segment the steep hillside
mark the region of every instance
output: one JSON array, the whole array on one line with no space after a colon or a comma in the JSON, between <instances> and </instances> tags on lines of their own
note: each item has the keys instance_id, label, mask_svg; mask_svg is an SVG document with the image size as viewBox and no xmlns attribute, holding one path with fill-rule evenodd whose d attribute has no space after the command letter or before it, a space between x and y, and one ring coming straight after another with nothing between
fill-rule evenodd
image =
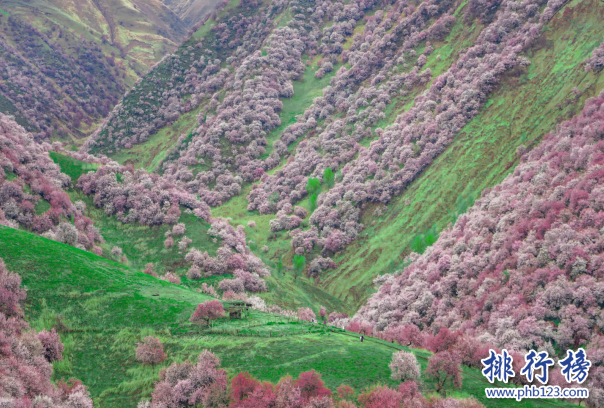
<instances>
[{"instance_id":1,"label":"steep hillside","mask_svg":"<svg viewBox=\"0 0 604 408\"><path fill-rule=\"evenodd\" d=\"M0 115L0 225L0 252L10 270L19 273L31 294L23 307L33 328L59 331L65 346L64 361L54 362L54 379L73 376L84 381L99 406L133 406L143 397L140 408L179 408L200 404L224 408L257 408L253 398L270 400L283 376L317 369L332 392L344 382L362 392L353 405L338 400L337 408L382 408L384 402L369 403L370 395L389 394L394 406L475 408L476 401L440 401L432 393L450 393L459 383L440 389L427 367L429 359L457 367L463 362L463 385L453 397L473 396L486 406L508 406L505 400L487 400L483 388L489 384L478 371L491 348L511 351L517 373L526 350L547 351L554 360L582 346L593 364L588 381L589 399L570 401L594 408L604 406L604 107L604 2L598 0L239 0L221 1L97 0L87 3L12 2L0 14L0 107L15 117ZM222 307L216 302L248 301L254 308L239 319L219 318L200 326L188 320L198 303L211 300L214 313ZM409 381L399 385L387 368L393 352L410 348L422 366L413 368L424 400ZM137 360L133 349L143 339L164 344L167 360L145 364ZM227 381L243 370L275 384L238 385ZM331 398L310 401L308 394L287 408L335 408ZM518 406L565 406L559 401L526 400ZM567 386L558 366L551 370L550 385ZM538 384L518 374L509 386ZM210 372L207 384L192 375L199 370ZM352 332L366 335L368 342L362 344ZM69 140L71 147L46 141Z\"/></svg>"},{"instance_id":2,"label":"steep hillside","mask_svg":"<svg viewBox=\"0 0 604 408\"><path fill-rule=\"evenodd\" d=\"M211 218L208 205L162 178L120 166L107 160L81 155L87 162L70 157L65 150L53 151L48 143L36 144L32 136L7 116L0 114L0 225L26 230L95 253L131 266L157 278L177 282L185 275L200 288L203 282L195 282L204 276L210 280L203 283L215 283L216 276L235 275L235 292L264 292L268 289L264 278L270 277L270 270L252 251L246 240L244 227L234 228L221 218ZM315 298L309 301L307 292L300 290L300 295L288 299L287 306L323 303L330 306L335 298L320 302ZM94 208L105 205L105 210ZM247 296L241 293L236 296Z\"/></svg>"},{"instance_id":3,"label":"steep hillside","mask_svg":"<svg viewBox=\"0 0 604 408\"><path fill-rule=\"evenodd\" d=\"M40 1L7 1L1 3L0 25L0 112L15 116L17 122L42 139L60 140L79 145L111 110L125 91L144 73L185 38L187 28L177 16L157 0L133 1L112 0L90 1Z\"/></svg>"},{"instance_id":4,"label":"steep hillside","mask_svg":"<svg viewBox=\"0 0 604 408\"><path fill-rule=\"evenodd\" d=\"M295 376L302 372L314 369L322 373L327 386L333 390L344 382L359 391L377 382L395 387L398 383L390 378L388 365L394 351L411 349L375 339L360 343L357 337L338 329L285 318L252 310L241 320L217 319L212 327L200 330L187 321L197 304L209 297L167 282L160 281L89 253L24 232L0 226L0 246L8 271L20 274L29 295L23 307L27 319L35 330L57 330L65 347L62 360L54 363L54 379L74 376L85 383L98 407L133 407L141 397L149 397L159 372L173 362L192 360L204 349L209 349L219 357L230 376L243 369L258 378L275 382L286 373ZM161 339L167 353L167 360L157 365L144 365L135 359L136 344L149 334ZM475 395L488 407L504 407L501 401L484 399L484 388L490 385L476 370L464 367L464 387L455 393L458 398ZM571 405L552 400L546 404L536 400L525 400L519 407L571 407ZM426 369L429 352L412 350L417 354L422 370ZM433 389L434 383L426 379L426 393Z\"/></svg>"},{"instance_id":5,"label":"steep hillside","mask_svg":"<svg viewBox=\"0 0 604 408\"><path fill-rule=\"evenodd\" d=\"M322 305L331 310L348 310L340 300L313 286L312 281L286 268L279 269L266 255L264 251L254 241L262 226L241 225L236 231L227 229L219 217L208 220L198 218L185 207L180 207L177 227L175 220L164 222L159 225L141 225L121 216L109 215L107 211L96 207L94 197L88 196L79 187L66 189L72 201L85 203L85 215L90 218L105 240L100 246L105 257L119 261L134 269L151 271L161 276L169 272L177 275L184 285L200 288L205 284L213 285L218 289L219 282L225 278L232 278L234 270L227 262L222 261L225 242L236 242L234 246L226 245L237 253L239 244L245 244L248 251L262 260L262 265L270 268L274 276L262 276L268 286L268 291L259 294L268 302L289 309ZM76 180L90 168L89 164L56 152L51 152L51 156L65 174ZM192 266L201 253L207 253L209 257L206 262L197 263L198 267ZM222 268L212 263L215 258L224 264ZM242 234L243 240L235 237L231 234ZM198 275L190 274L192 270L197 270ZM152 266L149 270L149 262Z\"/></svg>"},{"instance_id":6,"label":"steep hillside","mask_svg":"<svg viewBox=\"0 0 604 408\"><path fill-rule=\"evenodd\" d=\"M211 214L231 218L233 226L255 224L248 232L255 245L268 248L264 256L268 263L292 265L295 255L317 288L339 298L347 311L355 311L372 292L372 280L380 274L394 269L408 253L433 242L440 230L466 210L483 189L501 182L517 163L516 148L522 143L527 150L536 146L544 134L578 111L584 101L603 89L601 73L584 71L586 58L600 45L604 34L597 22L604 11L600 2L496 2L489 9L477 2L430 1L419 3L398 2L368 3L271 3L256 10L246 3L231 3L131 91L86 146L90 152L107 154L118 162L161 174L214 207Z\"/></svg>"},{"instance_id":7,"label":"steep hillside","mask_svg":"<svg viewBox=\"0 0 604 408\"><path fill-rule=\"evenodd\" d=\"M518 350L544 348L563 355L565 350L585 346L596 370L601 370L602 340L601 308L604 303L602 275L602 234L604 223L602 208L602 140L604 136L604 91L598 97L589 99L582 113L547 135L534 150L522 156L520 165L500 184L484 192L481 198L422 255L411 254L406 269L383 278L380 289L359 312L355 319L369 321L378 330L393 330L397 327L413 325L434 333L441 328L459 329L495 346ZM599 374L594 373L589 384L593 393L590 406L601 406L603 392Z\"/></svg>"},{"instance_id":8,"label":"steep hillside","mask_svg":"<svg viewBox=\"0 0 604 408\"><path fill-rule=\"evenodd\" d=\"M437 233L466 211L485 188L492 188L513 171L520 157L516 149L522 145L529 151L540 143L544 135L555 129L556 125L580 112L587 98L595 96L604 88L604 76L599 72L585 71L583 62L604 39L604 30L598 22L604 15L604 9L598 1L569 2L548 24L548 28L523 55L530 59L531 65L526 69L506 75L476 117L466 125L452 143L408 188L402 195L393 199L379 216L374 214L376 206L371 204L360 216L367 228L360 238L333 259L339 264L337 269L326 274L323 284L327 291L360 307L372 292L371 281L379 274L394 270L412 250L412 242L434 228Z\"/></svg>"}]
</instances>

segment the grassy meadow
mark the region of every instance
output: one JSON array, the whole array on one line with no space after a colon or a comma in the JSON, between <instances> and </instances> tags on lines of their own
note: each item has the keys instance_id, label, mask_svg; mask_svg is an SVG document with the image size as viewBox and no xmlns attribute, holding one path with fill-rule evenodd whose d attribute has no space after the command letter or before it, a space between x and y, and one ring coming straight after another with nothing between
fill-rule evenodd
<instances>
[{"instance_id":1,"label":"grassy meadow","mask_svg":"<svg viewBox=\"0 0 604 408\"><path fill-rule=\"evenodd\" d=\"M19 273L29 294L23 306L27 319L35 330L56 328L65 346L64 360L54 363L54 379L76 377L86 384L98 407L134 407L139 399L149 397L160 369L174 362L193 360L205 348L218 355L230 376L244 370L260 379L275 382L287 373L295 377L302 372L314 369L321 373L326 384L332 390L344 382L359 391L378 383L396 387L397 383L389 378L388 364L395 351L408 348L371 338L361 343L356 334L339 329L255 311L246 312L241 320L218 319L209 327L202 329L187 322L197 304L212 298L185 287L162 281L96 255L22 231L0 227L0 246L3 258L10 271ZM148 334L161 338L168 356L164 363L153 366L145 366L135 360L135 345ZM484 399L484 388L490 385L478 370L465 368L463 388L451 394L458 397L475 396L488 407L505 407L505 401ZM556 401L528 400L514 405L520 407L567 407L572 405ZM422 350L412 350L425 371L430 353ZM434 393L434 384L426 380L424 394Z\"/></svg>"}]
</instances>

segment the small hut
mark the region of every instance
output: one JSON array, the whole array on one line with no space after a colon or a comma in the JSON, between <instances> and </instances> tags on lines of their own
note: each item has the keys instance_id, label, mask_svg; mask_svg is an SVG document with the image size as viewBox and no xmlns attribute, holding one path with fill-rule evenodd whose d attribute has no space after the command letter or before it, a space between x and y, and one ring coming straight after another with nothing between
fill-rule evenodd
<instances>
[{"instance_id":1,"label":"small hut","mask_svg":"<svg viewBox=\"0 0 604 408\"><path fill-rule=\"evenodd\" d=\"M242 312L247 312L252 305L252 304L248 303L244 301L233 301L225 304L225 312L229 314L229 319L242 319Z\"/></svg>"}]
</instances>

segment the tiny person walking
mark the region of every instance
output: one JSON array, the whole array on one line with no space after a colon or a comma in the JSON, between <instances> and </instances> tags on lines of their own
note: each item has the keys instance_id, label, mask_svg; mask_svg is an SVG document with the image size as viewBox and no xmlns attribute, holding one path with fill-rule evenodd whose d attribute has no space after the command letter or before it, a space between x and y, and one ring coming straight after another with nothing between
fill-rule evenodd
<instances>
[{"instance_id":1,"label":"tiny person walking","mask_svg":"<svg viewBox=\"0 0 604 408\"><path fill-rule=\"evenodd\" d=\"M362 334L360 337L360 342L363 342L364 338L364 337Z\"/></svg>"}]
</instances>

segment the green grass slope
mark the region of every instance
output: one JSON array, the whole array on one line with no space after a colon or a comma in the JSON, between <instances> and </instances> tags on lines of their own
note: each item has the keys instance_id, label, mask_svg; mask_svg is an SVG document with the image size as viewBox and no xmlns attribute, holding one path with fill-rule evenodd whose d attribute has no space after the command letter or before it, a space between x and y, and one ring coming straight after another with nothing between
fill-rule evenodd
<instances>
[{"instance_id":1,"label":"green grass slope","mask_svg":"<svg viewBox=\"0 0 604 408\"><path fill-rule=\"evenodd\" d=\"M173 272L181 277L185 285L198 289L204 283L212 284L217 288L219 281L225 278L232 278L232 275L214 276L196 281L191 281L184 277L190 266L184 259L186 251L180 252L177 244L179 237L175 237L175 245L171 248L164 248L165 233L171 229L171 225L149 226L134 224L123 224L113 216L107 216L103 210L95 207L92 197L86 196L77 187L67 191L72 201L83 201L86 205L85 214L94 221L94 225L99 229L105 240L102 245L104 257L121 261L112 255L111 251L114 246L121 248L126 258L125 265L135 270L142 271L149 262L154 264L153 270L160 275ZM268 241L263 232L268 231L268 222L271 216L265 217L265 223L254 228L246 227L247 238L252 241L251 248L265 263L272 270L273 276L266 279L270 290L260 295L270 304L276 304L288 309L295 309L299 307L310 307L318 311L317 306L322 305L331 310L349 310L342 301L319 288L303 276L296 276L288 269L279 274L274 263L260 248ZM182 208L182 214L178 222L186 224L185 235L192 240L189 248L193 247L214 257L221 241L214 242L212 237L206 233L211 226ZM96 165L83 162L56 152L50 152L51 158L61 167L61 171L76 181L83 173L95 169ZM289 246L285 240L279 240L275 235L271 242L280 243L285 249ZM235 200L245 199L242 195ZM240 218L236 225L243 223ZM222 216L216 212L213 216Z\"/></svg>"},{"instance_id":2,"label":"green grass slope","mask_svg":"<svg viewBox=\"0 0 604 408\"><path fill-rule=\"evenodd\" d=\"M604 17L604 3L597 0L587 0L580 2L571 2L561 10L545 28L542 35L525 55L533 63L525 70L517 70L506 76L477 117L466 126L453 142L405 192L390 203L385 214L377 218L372 214L376 207L370 205L363 211L362 221L368 227L349 247L334 258L339 268L327 272L320 285L323 289L358 309L373 291L372 280L378 275L392 270L411 250L411 244L416 237L435 226L437 231L445 228L455 214L463 213L483 189L492 187L502 181L518 163L517 147L523 144L529 149L537 145L545 134L554 129L557 124L572 117L579 112L587 98L597 95L604 87L604 75L585 72L582 63L599 44L604 36L604 27L600 23Z\"/></svg>"},{"instance_id":3,"label":"green grass slope","mask_svg":"<svg viewBox=\"0 0 604 408\"><path fill-rule=\"evenodd\" d=\"M187 319L197 303L210 298L187 289L158 280L92 254L21 231L0 227L0 252L10 271L20 274L29 295L23 307L29 321L36 330L57 328L65 345L64 360L54 364L54 379L75 376L88 386L98 407L134 407L140 398L149 396L160 369L175 361L193 359L206 347L221 357L223 367L232 375L243 369L260 379L274 381L286 374L296 375L313 368L322 373L328 387L333 390L343 382L359 390L376 383L397 386L389 377L388 364L394 351L407 348L372 339L360 344L356 335L336 329L286 319L273 315L252 311L239 320L218 319L212 327L203 331L191 326ZM137 342L146 335L156 335L164 343L169 360L157 366L145 366L135 361L134 352ZM488 407L505 407L505 400L486 400L483 389L490 385L476 370L464 368L464 387L453 394L460 397L474 395ZM520 407L563 407L572 405L554 401L527 400L514 405ZM413 349L425 371L430 353ZM426 392L433 392L434 385L427 381Z\"/></svg>"}]
</instances>

